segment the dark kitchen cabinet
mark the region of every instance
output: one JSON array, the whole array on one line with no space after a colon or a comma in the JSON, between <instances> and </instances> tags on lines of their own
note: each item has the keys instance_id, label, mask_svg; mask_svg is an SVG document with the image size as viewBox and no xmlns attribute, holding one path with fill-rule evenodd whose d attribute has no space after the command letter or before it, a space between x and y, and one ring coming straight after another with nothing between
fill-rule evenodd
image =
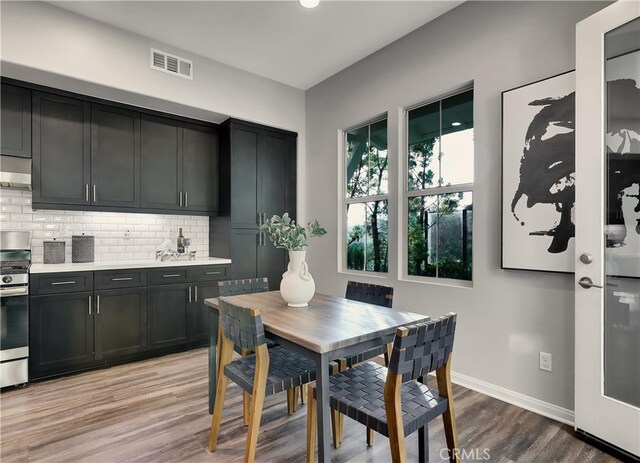
<instances>
[{"instance_id":1,"label":"dark kitchen cabinet","mask_svg":"<svg viewBox=\"0 0 640 463\"><path fill-rule=\"evenodd\" d=\"M31 378L45 376L49 373L62 370L72 370L80 365L89 363L94 360L94 332L93 327L95 311L93 307L93 292L80 292L58 295L36 296L30 298L30 362Z\"/></svg>"},{"instance_id":2,"label":"dark kitchen cabinet","mask_svg":"<svg viewBox=\"0 0 640 463\"><path fill-rule=\"evenodd\" d=\"M33 196L33 204L86 205L90 204L90 106L88 102L64 96L38 92L34 92L32 96L33 164L32 168Z\"/></svg>"},{"instance_id":3,"label":"dark kitchen cabinet","mask_svg":"<svg viewBox=\"0 0 640 463\"><path fill-rule=\"evenodd\" d=\"M160 349L185 344L189 341L192 321L192 309L191 305L192 291L190 282L185 284L167 285L148 288L149 345L149 349Z\"/></svg>"},{"instance_id":4,"label":"dark kitchen cabinet","mask_svg":"<svg viewBox=\"0 0 640 463\"><path fill-rule=\"evenodd\" d=\"M231 174L229 190L231 228L254 228L258 226L260 218L258 216L259 210L258 195L259 182L258 167L258 143L259 131L252 128L240 125L234 126L230 130L229 134L231 145L228 149L232 151L229 155L230 159L230 170Z\"/></svg>"},{"instance_id":5,"label":"dark kitchen cabinet","mask_svg":"<svg viewBox=\"0 0 640 463\"><path fill-rule=\"evenodd\" d=\"M144 352L147 348L147 287L95 291L95 359L106 359Z\"/></svg>"},{"instance_id":6,"label":"dark kitchen cabinet","mask_svg":"<svg viewBox=\"0 0 640 463\"><path fill-rule=\"evenodd\" d=\"M182 166L184 201L183 205L186 210L193 211L215 212L218 208L218 182L214 180L218 178L218 136L216 131L208 127L185 124L183 128L182 153Z\"/></svg>"},{"instance_id":7,"label":"dark kitchen cabinet","mask_svg":"<svg viewBox=\"0 0 640 463\"><path fill-rule=\"evenodd\" d=\"M257 229L230 229L230 253L233 257L232 261L231 274L232 279L255 278L258 276L258 259L261 249L260 239L262 238Z\"/></svg>"},{"instance_id":8,"label":"dark kitchen cabinet","mask_svg":"<svg viewBox=\"0 0 640 463\"><path fill-rule=\"evenodd\" d=\"M24 88L4 83L1 85L0 104L0 133L2 134L0 142L0 154L28 158L32 157L31 144L31 90Z\"/></svg>"},{"instance_id":9,"label":"dark kitchen cabinet","mask_svg":"<svg viewBox=\"0 0 640 463\"><path fill-rule=\"evenodd\" d=\"M193 316L193 320L191 336L191 342L195 344L202 344L208 341L210 332L210 312L212 309L205 305L204 300L210 298L217 298L219 295L219 290L218 281L209 281L205 282L194 283Z\"/></svg>"},{"instance_id":10,"label":"dark kitchen cabinet","mask_svg":"<svg viewBox=\"0 0 640 463\"><path fill-rule=\"evenodd\" d=\"M141 123L141 164L142 207L172 210L215 213L218 208L218 136L215 127L193 124L143 115Z\"/></svg>"},{"instance_id":11,"label":"dark kitchen cabinet","mask_svg":"<svg viewBox=\"0 0 640 463\"><path fill-rule=\"evenodd\" d=\"M287 211L293 219L296 215L296 152L297 134L232 119L223 123L220 129L220 210L218 216L210 218L210 255L231 258L233 262L231 274L235 278L269 277L271 289L277 289L282 275L286 271L287 257L285 250L275 248L266 237L257 232L259 225L275 214L280 215Z\"/></svg>"},{"instance_id":12,"label":"dark kitchen cabinet","mask_svg":"<svg viewBox=\"0 0 640 463\"><path fill-rule=\"evenodd\" d=\"M92 104L91 121L91 204L101 206L136 207L140 205L140 116L137 112L111 106Z\"/></svg>"},{"instance_id":13,"label":"dark kitchen cabinet","mask_svg":"<svg viewBox=\"0 0 640 463\"><path fill-rule=\"evenodd\" d=\"M146 115L142 115L141 120L141 207L146 208L174 210L181 208L180 196L181 192L181 154L182 148L180 122L169 119Z\"/></svg>"}]
</instances>

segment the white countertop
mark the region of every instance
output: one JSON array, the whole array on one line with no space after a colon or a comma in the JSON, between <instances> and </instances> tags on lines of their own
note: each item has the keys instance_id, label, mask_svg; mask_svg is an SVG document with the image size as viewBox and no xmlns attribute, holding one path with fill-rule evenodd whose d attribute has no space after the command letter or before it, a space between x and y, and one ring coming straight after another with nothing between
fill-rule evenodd
<instances>
[{"instance_id":1,"label":"white countertop","mask_svg":"<svg viewBox=\"0 0 640 463\"><path fill-rule=\"evenodd\" d=\"M38 263L30 265L30 274L67 272L111 270L124 269L166 267L194 266L203 265L213 265L230 264L232 260L223 258L210 257L191 260L185 259L161 262L153 260L145 261L138 260L124 261L106 261L87 263L76 263L46 264Z\"/></svg>"}]
</instances>

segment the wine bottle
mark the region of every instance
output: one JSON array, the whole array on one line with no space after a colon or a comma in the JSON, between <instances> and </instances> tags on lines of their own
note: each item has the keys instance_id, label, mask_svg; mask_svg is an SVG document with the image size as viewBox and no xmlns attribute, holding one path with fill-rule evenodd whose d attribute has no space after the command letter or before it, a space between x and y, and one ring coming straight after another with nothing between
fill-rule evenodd
<instances>
[{"instance_id":1,"label":"wine bottle","mask_svg":"<svg viewBox=\"0 0 640 463\"><path fill-rule=\"evenodd\" d=\"M182 230L182 228L179 228L179 234L177 238L177 252L182 255L185 251L184 242L184 238Z\"/></svg>"}]
</instances>

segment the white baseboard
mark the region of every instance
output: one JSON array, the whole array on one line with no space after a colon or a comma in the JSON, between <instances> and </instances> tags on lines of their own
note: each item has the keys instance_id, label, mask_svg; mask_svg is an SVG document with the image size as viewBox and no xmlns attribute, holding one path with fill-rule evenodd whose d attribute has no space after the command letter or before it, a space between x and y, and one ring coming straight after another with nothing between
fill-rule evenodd
<instances>
[{"instance_id":1,"label":"white baseboard","mask_svg":"<svg viewBox=\"0 0 640 463\"><path fill-rule=\"evenodd\" d=\"M451 377L452 382L459 385L486 395L555 420L573 427L575 422L575 415L574 411L531 397L525 395L463 374L452 372Z\"/></svg>"}]
</instances>

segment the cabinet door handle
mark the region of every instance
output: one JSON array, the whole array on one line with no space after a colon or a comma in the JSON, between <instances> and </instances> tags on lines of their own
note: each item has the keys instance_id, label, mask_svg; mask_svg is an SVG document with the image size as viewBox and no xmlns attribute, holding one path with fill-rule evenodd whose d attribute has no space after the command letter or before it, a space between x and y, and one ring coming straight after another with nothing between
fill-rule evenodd
<instances>
[{"instance_id":1,"label":"cabinet door handle","mask_svg":"<svg viewBox=\"0 0 640 463\"><path fill-rule=\"evenodd\" d=\"M88 202L89 202L89 183L85 184L85 201Z\"/></svg>"},{"instance_id":2,"label":"cabinet door handle","mask_svg":"<svg viewBox=\"0 0 640 463\"><path fill-rule=\"evenodd\" d=\"M97 185L93 184L93 201L96 202L96 186Z\"/></svg>"},{"instance_id":3,"label":"cabinet door handle","mask_svg":"<svg viewBox=\"0 0 640 463\"><path fill-rule=\"evenodd\" d=\"M188 192L185 192L185 207L188 207Z\"/></svg>"},{"instance_id":4,"label":"cabinet door handle","mask_svg":"<svg viewBox=\"0 0 640 463\"><path fill-rule=\"evenodd\" d=\"M167 278L178 277L181 275L179 274L166 274L161 277L163 278Z\"/></svg>"},{"instance_id":5,"label":"cabinet door handle","mask_svg":"<svg viewBox=\"0 0 640 463\"><path fill-rule=\"evenodd\" d=\"M256 218L258 226L261 226L262 224L262 220L261 222L262 216L263 215L259 212L257 212L257 220Z\"/></svg>"},{"instance_id":6,"label":"cabinet door handle","mask_svg":"<svg viewBox=\"0 0 640 463\"><path fill-rule=\"evenodd\" d=\"M204 275L217 275L222 273L219 271L209 271L204 273L206 274Z\"/></svg>"},{"instance_id":7,"label":"cabinet door handle","mask_svg":"<svg viewBox=\"0 0 640 463\"><path fill-rule=\"evenodd\" d=\"M92 313L92 298L90 295L88 298L88 314L91 315Z\"/></svg>"},{"instance_id":8,"label":"cabinet door handle","mask_svg":"<svg viewBox=\"0 0 640 463\"><path fill-rule=\"evenodd\" d=\"M52 281L51 286L62 285L74 284L77 282L75 281L62 281L58 282L53 282Z\"/></svg>"},{"instance_id":9,"label":"cabinet door handle","mask_svg":"<svg viewBox=\"0 0 640 463\"><path fill-rule=\"evenodd\" d=\"M191 285L188 289L188 302L191 303L192 301L192 289Z\"/></svg>"},{"instance_id":10,"label":"cabinet door handle","mask_svg":"<svg viewBox=\"0 0 640 463\"><path fill-rule=\"evenodd\" d=\"M111 281L130 281L134 279L131 277L120 277L118 278L112 278Z\"/></svg>"},{"instance_id":11,"label":"cabinet door handle","mask_svg":"<svg viewBox=\"0 0 640 463\"><path fill-rule=\"evenodd\" d=\"M195 302L198 302L198 288L199 287L195 286Z\"/></svg>"},{"instance_id":12,"label":"cabinet door handle","mask_svg":"<svg viewBox=\"0 0 640 463\"><path fill-rule=\"evenodd\" d=\"M100 312L100 297L98 294L96 297L96 312L99 316Z\"/></svg>"},{"instance_id":13,"label":"cabinet door handle","mask_svg":"<svg viewBox=\"0 0 640 463\"><path fill-rule=\"evenodd\" d=\"M179 192L179 206L182 207L183 205L183 196L182 198L183 193L181 192Z\"/></svg>"}]
</instances>

